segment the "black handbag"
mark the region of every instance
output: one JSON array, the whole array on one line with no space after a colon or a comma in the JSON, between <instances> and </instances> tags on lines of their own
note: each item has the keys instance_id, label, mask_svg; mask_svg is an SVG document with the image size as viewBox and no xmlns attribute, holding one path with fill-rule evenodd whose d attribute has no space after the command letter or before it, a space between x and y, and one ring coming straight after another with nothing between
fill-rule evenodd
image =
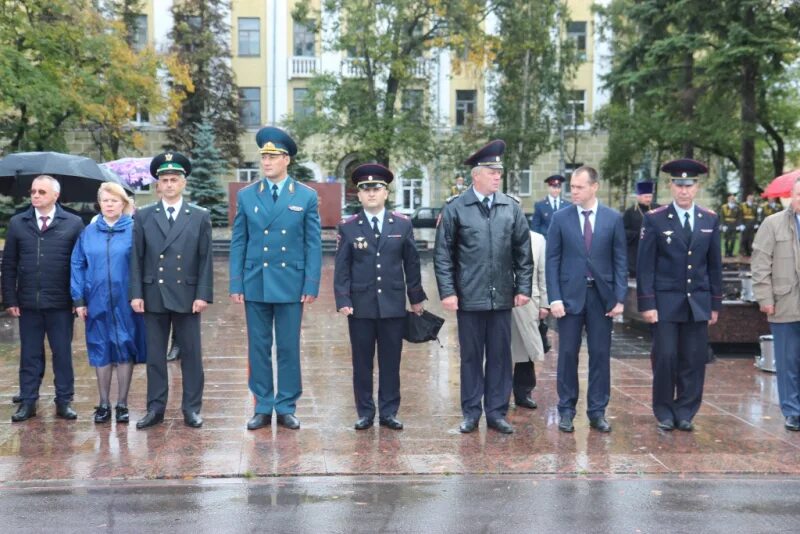
<instances>
[{"instance_id":1,"label":"black handbag","mask_svg":"<svg viewBox=\"0 0 800 534\"><path fill-rule=\"evenodd\" d=\"M444 323L444 319L424 309L422 314L418 315L412 311L407 312L403 337L407 341L413 343L421 343L433 340L438 340L438 333Z\"/></svg>"}]
</instances>

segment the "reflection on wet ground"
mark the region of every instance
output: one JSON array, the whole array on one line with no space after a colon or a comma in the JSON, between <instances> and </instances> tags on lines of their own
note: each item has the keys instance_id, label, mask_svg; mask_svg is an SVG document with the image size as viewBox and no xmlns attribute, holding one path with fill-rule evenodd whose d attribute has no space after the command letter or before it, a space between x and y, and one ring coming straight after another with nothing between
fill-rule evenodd
<instances>
[{"instance_id":1,"label":"reflection on wet ground","mask_svg":"<svg viewBox=\"0 0 800 534\"><path fill-rule=\"evenodd\" d=\"M510 409L509 420L517 430L509 437L484 428L470 435L459 435L459 365L455 317L439 308L431 261L425 259L423 277L431 310L448 318L437 342L405 346L402 365L402 403L399 415L406 428L399 432L377 427L357 433L352 426L356 418L352 394L350 352L345 320L335 314L332 293L332 257L325 257L321 298L306 310L302 335L303 395L298 404L299 432L273 427L249 433L244 426L253 409L247 386L246 335L242 309L227 300L227 265L224 259L216 261L217 302L202 317L206 380L203 429L185 428L179 407L181 380L178 364L170 364L171 394L165 424L139 432L134 425L95 425L90 417L97 400L94 373L86 361L82 326L76 327L74 349L77 421L56 420L54 412L52 378L48 364L37 417L24 423L10 423L17 383L18 344L15 320L0 318L0 480L170 478L328 474L544 473L550 474L799 473L800 435L785 431L778 404L775 376L755 369L750 359L720 359L708 367L705 399L693 433L659 433L649 406L651 380L647 342L641 333L621 327L615 333L613 352L620 356L612 361L612 397L608 414L614 430L608 435L590 431L581 402L574 435L558 432L555 385L555 355L551 352L537 368L538 385L534 394L539 410ZM145 367L135 369L130 402L132 421L145 414ZM585 392L586 356L582 353L581 388Z\"/></svg>"}]
</instances>

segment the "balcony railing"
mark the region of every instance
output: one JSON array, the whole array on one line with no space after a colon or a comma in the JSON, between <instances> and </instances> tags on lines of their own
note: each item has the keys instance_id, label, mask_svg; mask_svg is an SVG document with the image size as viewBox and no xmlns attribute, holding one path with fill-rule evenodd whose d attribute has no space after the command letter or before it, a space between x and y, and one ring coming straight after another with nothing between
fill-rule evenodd
<instances>
[{"instance_id":1,"label":"balcony railing","mask_svg":"<svg viewBox=\"0 0 800 534\"><path fill-rule=\"evenodd\" d=\"M320 66L320 60L318 57L302 56L293 56L289 58L289 72L291 78L310 78L318 73Z\"/></svg>"},{"instance_id":2,"label":"balcony railing","mask_svg":"<svg viewBox=\"0 0 800 534\"><path fill-rule=\"evenodd\" d=\"M361 58L344 58L341 63L341 75L346 78L356 78L364 76L364 60ZM429 66L429 61L425 58L419 58L412 68L411 73L414 78L425 78L428 76Z\"/></svg>"}]
</instances>

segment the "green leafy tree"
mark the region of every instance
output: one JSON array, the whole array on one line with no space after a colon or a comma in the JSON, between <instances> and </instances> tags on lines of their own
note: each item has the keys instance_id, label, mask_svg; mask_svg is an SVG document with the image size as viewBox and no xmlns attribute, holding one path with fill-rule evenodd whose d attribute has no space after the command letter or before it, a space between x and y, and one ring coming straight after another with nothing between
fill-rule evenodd
<instances>
[{"instance_id":1,"label":"green leafy tree","mask_svg":"<svg viewBox=\"0 0 800 534\"><path fill-rule=\"evenodd\" d=\"M196 129L193 140L192 161L192 171L188 181L190 199L196 204L209 210L213 226L226 226L228 221L228 209L225 191L222 187L220 178L226 173L228 166L216 144L216 138L210 116L203 115Z\"/></svg>"},{"instance_id":2,"label":"green leafy tree","mask_svg":"<svg viewBox=\"0 0 800 534\"><path fill-rule=\"evenodd\" d=\"M203 113L207 113L213 124L220 152L227 161L237 164L243 159L239 139L244 130L239 117L238 90L230 64L231 54L228 44L230 32L226 17L230 9L230 2L222 0L176 0L172 7L174 26L169 35L172 41L171 51L177 55L181 63L188 65L191 86L185 85L178 79L170 79L171 84L186 91L188 97L182 102L175 124L167 132L169 142L165 148L192 152L195 131L202 120Z\"/></svg>"}]
</instances>

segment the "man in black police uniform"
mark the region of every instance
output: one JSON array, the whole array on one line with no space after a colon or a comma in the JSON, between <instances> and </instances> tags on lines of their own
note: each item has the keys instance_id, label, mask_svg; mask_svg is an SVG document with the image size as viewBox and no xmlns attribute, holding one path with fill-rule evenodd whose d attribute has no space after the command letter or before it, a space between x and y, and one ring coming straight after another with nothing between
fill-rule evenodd
<instances>
[{"instance_id":1,"label":"man in black police uniform","mask_svg":"<svg viewBox=\"0 0 800 534\"><path fill-rule=\"evenodd\" d=\"M636 183L635 187L637 200L636 204L626 209L623 215L623 223L625 230L627 246L628 272L630 277L636 277L636 265L640 235L643 218L643 214L659 206L652 202L654 191L654 182L650 181L642 181Z\"/></svg>"},{"instance_id":2,"label":"man in black police uniform","mask_svg":"<svg viewBox=\"0 0 800 534\"><path fill-rule=\"evenodd\" d=\"M488 426L502 433L513 433L513 428L506 420L512 386L511 323L511 308L528 304L532 291L533 262L528 223L517 201L499 191L502 180L502 156L505 146L503 140L494 140L465 160L464 164L472 167L472 187L457 197L451 197L443 208L441 220L437 228L434 262L439 293L444 310L457 311L461 364L461 405L464 419L459 430L468 434L476 429L484 410Z\"/></svg>"},{"instance_id":3,"label":"man in black police uniform","mask_svg":"<svg viewBox=\"0 0 800 534\"><path fill-rule=\"evenodd\" d=\"M175 331L178 344L181 348L181 370L183 386L182 407L185 425L196 428L204 423L200 413L204 383L201 346L200 315L213 300L213 272L211 242L211 222L209 212L205 209L183 201L182 193L186 185L186 177L191 173L191 162L184 156L175 152L166 152L152 159L150 172L157 179L161 198L160 202L138 209L134 219L134 231L130 273L130 298L133 311L144 314L148 354L147 371L147 414L135 425L140 429L161 423L164 418L169 388L169 380L166 357L171 327Z\"/></svg>"},{"instance_id":4,"label":"man in black police uniform","mask_svg":"<svg viewBox=\"0 0 800 534\"><path fill-rule=\"evenodd\" d=\"M713 212L696 205L693 201L698 189L696 175L707 173L706 165L689 159L680 159L666 163L661 170L671 174L672 203L647 213L644 218L638 255L637 272L638 308L646 322L653 324L653 409L659 429L691 431L693 427L692 419L700 408L708 353L708 325L716 323L722 304L722 270L719 217Z\"/></svg>"},{"instance_id":5,"label":"man in black police uniform","mask_svg":"<svg viewBox=\"0 0 800 534\"><path fill-rule=\"evenodd\" d=\"M401 399L399 370L406 310L406 292L413 312L422 313L426 296L422 288L419 255L417 251L410 219L398 212L387 213L385 206L388 195L388 185L394 178L390 170L378 164L362 164L353 171L352 180L356 185L363 211L343 221L339 226L334 276L334 293L338 312L347 317L352 350L354 394L358 418L354 429L363 430L373 426L375 414L373 395L373 366L375 350L377 343L379 372L379 424L395 430L403 429L403 423L396 418Z\"/></svg>"},{"instance_id":6,"label":"man in black police uniform","mask_svg":"<svg viewBox=\"0 0 800 534\"><path fill-rule=\"evenodd\" d=\"M542 200L535 203L531 226L531 230L540 234L546 237L552 217L553 213L559 210L572 205L570 202L566 201L561 198L562 185L565 180L564 176L558 175L552 175L544 180L548 185L548 195Z\"/></svg>"}]
</instances>

